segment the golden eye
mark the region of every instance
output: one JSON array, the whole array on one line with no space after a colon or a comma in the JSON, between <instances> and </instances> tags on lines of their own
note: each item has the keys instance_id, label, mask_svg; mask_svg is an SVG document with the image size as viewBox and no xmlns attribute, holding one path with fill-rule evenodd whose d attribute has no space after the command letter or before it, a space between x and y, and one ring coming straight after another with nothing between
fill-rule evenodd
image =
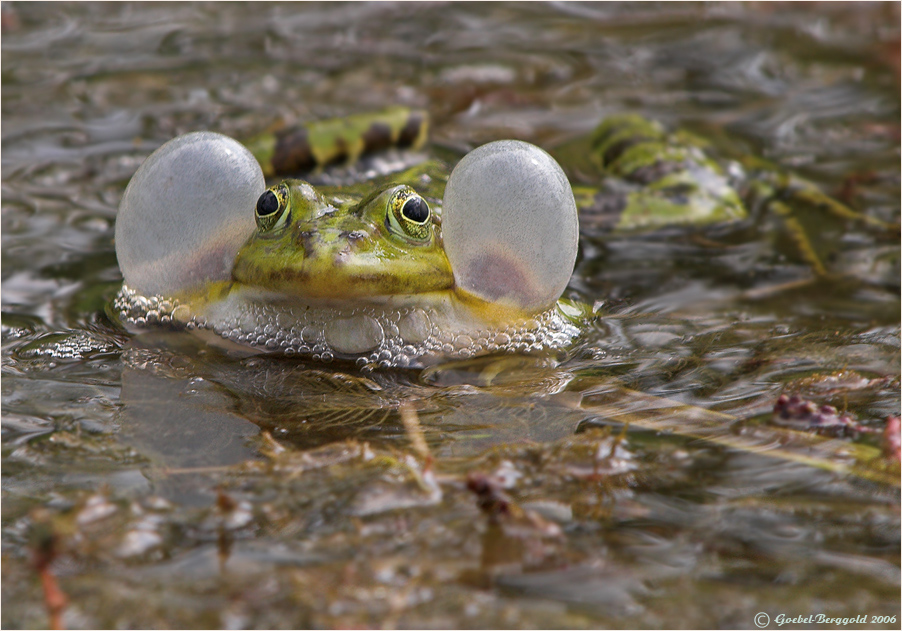
<instances>
[{"instance_id":1,"label":"golden eye","mask_svg":"<svg viewBox=\"0 0 902 631\"><path fill-rule=\"evenodd\" d=\"M260 231L268 231L284 224L289 214L288 211L289 191L287 186L283 183L265 191L258 199L255 211L255 220Z\"/></svg>"},{"instance_id":2,"label":"golden eye","mask_svg":"<svg viewBox=\"0 0 902 631\"><path fill-rule=\"evenodd\" d=\"M387 218L387 224L392 231L406 238L414 241L425 242L429 241L432 233L431 220L431 211L427 202L410 187L402 186L390 196Z\"/></svg>"}]
</instances>

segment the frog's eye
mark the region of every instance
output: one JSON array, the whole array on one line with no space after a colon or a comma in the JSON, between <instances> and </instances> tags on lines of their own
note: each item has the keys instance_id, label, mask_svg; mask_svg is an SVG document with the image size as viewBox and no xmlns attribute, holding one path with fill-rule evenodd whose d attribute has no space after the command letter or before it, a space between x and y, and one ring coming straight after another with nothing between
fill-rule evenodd
<instances>
[{"instance_id":1,"label":"frog's eye","mask_svg":"<svg viewBox=\"0 0 902 631\"><path fill-rule=\"evenodd\" d=\"M386 220L389 227L392 231L406 238L414 241L425 242L429 241L431 237L431 213L428 203L411 188L404 186L393 193L389 201L389 206Z\"/></svg>"},{"instance_id":2,"label":"frog's eye","mask_svg":"<svg viewBox=\"0 0 902 631\"><path fill-rule=\"evenodd\" d=\"M258 198L255 211L255 218L259 230L264 231L269 231L284 224L289 214L288 209L289 192L287 187L284 183L267 190Z\"/></svg>"},{"instance_id":3,"label":"frog's eye","mask_svg":"<svg viewBox=\"0 0 902 631\"><path fill-rule=\"evenodd\" d=\"M430 213L429 206L422 197L416 196L408 199L401 208L401 213L403 217L412 222L418 224L423 224L428 220Z\"/></svg>"}]
</instances>

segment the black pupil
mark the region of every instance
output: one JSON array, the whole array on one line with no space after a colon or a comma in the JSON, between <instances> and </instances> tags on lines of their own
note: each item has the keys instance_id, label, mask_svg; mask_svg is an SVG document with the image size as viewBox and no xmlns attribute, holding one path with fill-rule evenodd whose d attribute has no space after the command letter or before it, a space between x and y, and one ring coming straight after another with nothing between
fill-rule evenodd
<instances>
[{"instance_id":1,"label":"black pupil","mask_svg":"<svg viewBox=\"0 0 902 631\"><path fill-rule=\"evenodd\" d=\"M429 217L429 208L425 200L419 197L414 197L407 201L402 208L402 214L410 220L419 223L423 223Z\"/></svg>"},{"instance_id":2,"label":"black pupil","mask_svg":"<svg viewBox=\"0 0 902 631\"><path fill-rule=\"evenodd\" d=\"M279 209L279 202L277 196L271 191L265 191L258 200L256 208L258 215L263 216L271 214L275 212Z\"/></svg>"}]
</instances>

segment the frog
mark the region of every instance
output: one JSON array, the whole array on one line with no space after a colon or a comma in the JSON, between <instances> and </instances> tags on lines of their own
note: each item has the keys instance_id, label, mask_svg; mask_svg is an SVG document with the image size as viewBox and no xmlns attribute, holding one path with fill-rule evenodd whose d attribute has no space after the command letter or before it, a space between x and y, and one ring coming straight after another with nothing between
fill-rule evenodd
<instances>
[{"instance_id":1,"label":"frog","mask_svg":"<svg viewBox=\"0 0 902 631\"><path fill-rule=\"evenodd\" d=\"M565 349L581 332L574 322L581 308L561 298L575 265L579 234L577 212L569 182L552 156L532 144L513 140L492 142L465 155L448 175L431 162L433 176L444 185L441 197L420 194L407 180L422 181L430 165L372 184L363 196L341 187L327 192L301 179L286 179L262 190L267 159L252 154L238 142L207 131L171 140L141 166L126 189L116 225L116 247L125 283L113 306L126 327L166 326L187 329L232 352L276 353L320 362L351 361L363 368L421 368L450 359L465 359L494 352L545 353ZM370 125L370 131L391 127L392 118L383 116ZM405 137L402 125L391 144ZM381 143L374 132L363 136ZM293 141L313 134L292 134ZM316 164L328 168L329 157Z\"/></svg>"},{"instance_id":2,"label":"frog","mask_svg":"<svg viewBox=\"0 0 902 631\"><path fill-rule=\"evenodd\" d=\"M116 228L117 252L126 282L113 304L120 321L133 328L161 325L189 330L233 352L273 353L321 362L350 361L365 370L380 368L422 368L442 362L499 353L552 354L562 352L580 336L580 324L595 314L593 308L562 297L576 262L580 221L621 231L741 221L748 217L747 203L736 189L738 162L725 166L709 157L703 141L632 113L605 118L586 139L557 149L556 155L586 167L602 185L572 184L553 155L523 141L495 141L466 154L450 172L438 159L424 159L377 177L364 170L364 186L314 186L311 182L338 166L348 169L367 156L397 150L416 152L425 147L430 119L424 111L394 108L383 112L333 119L263 134L242 143L216 135L173 141L176 147L151 156L127 187ZM841 215L855 214L811 185L774 177L753 188L757 197L779 203L786 190ZM793 237L817 274L827 272L803 231ZM182 234L186 205L205 214L192 223L205 228L197 239ZM160 252L161 221L177 233L168 237L183 244L172 253ZM211 154L228 156L204 174L193 173ZM188 157L178 164L171 156L187 147ZM160 199L161 191L176 191L174 200Z\"/></svg>"}]
</instances>

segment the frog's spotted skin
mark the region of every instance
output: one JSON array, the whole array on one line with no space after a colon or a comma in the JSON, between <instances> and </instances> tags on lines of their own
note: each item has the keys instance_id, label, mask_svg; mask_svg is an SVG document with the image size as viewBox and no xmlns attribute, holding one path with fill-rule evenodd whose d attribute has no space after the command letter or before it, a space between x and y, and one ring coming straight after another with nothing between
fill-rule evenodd
<instances>
[{"instance_id":1,"label":"frog's spotted skin","mask_svg":"<svg viewBox=\"0 0 902 631\"><path fill-rule=\"evenodd\" d=\"M265 176L270 177L281 174L296 175L322 169L332 165L353 163L363 156L393 147L415 150L423 146L428 136L428 115L422 111L398 107L374 114L370 113L312 122L305 125L260 135L249 140L246 145L258 160Z\"/></svg>"},{"instance_id":2,"label":"frog's spotted skin","mask_svg":"<svg viewBox=\"0 0 902 631\"><path fill-rule=\"evenodd\" d=\"M732 221L745 218L747 214L744 204L719 165L705 155L701 148L684 134L667 134L659 124L636 115L627 114L608 117L593 132L590 139L592 161L602 177L616 178L627 186L627 190L612 190L605 188L574 187L574 192L579 206L585 214L607 214L605 222L612 230L649 229L678 224L700 224Z\"/></svg>"},{"instance_id":3,"label":"frog's spotted skin","mask_svg":"<svg viewBox=\"0 0 902 631\"><path fill-rule=\"evenodd\" d=\"M696 226L714 223L723 223L767 215L775 221L778 229L771 234L791 245L782 249L787 257L804 263L816 278L833 276L829 263L834 256L827 242L819 238L821 231L842 230L847 222L856 222L876 231L898 233L898 225L892 226L850 208L823 192L818 186L757 157L735 152L726 145L718 147L730 158L716 162L709 157L712 143L685 131L666 132L660 124L631 113L607 117L590 136L588 155L602 181L600 187L574 186L584 228L623 231L687 224Z\"/></svg>"},{"instance_id":4,"label":"frog's spotted skin","mask_svg":"<svg viewBox=\"0 0 902 631\"><path fill-rule=\"evenodd\" d=\"M306 299L344 302L378 300L382 297L450 290L454 283L452 271L437 234L437 219L429 204L409 186L399 185L378 189L361 202L340 207L330 204L317 190L303 180L287 180L263 192L257 204L256 215L258 229L238 252L232 268L232 278L247 286L264 287L272 292L301 296Z\"/></svg>"}]
</instances>

